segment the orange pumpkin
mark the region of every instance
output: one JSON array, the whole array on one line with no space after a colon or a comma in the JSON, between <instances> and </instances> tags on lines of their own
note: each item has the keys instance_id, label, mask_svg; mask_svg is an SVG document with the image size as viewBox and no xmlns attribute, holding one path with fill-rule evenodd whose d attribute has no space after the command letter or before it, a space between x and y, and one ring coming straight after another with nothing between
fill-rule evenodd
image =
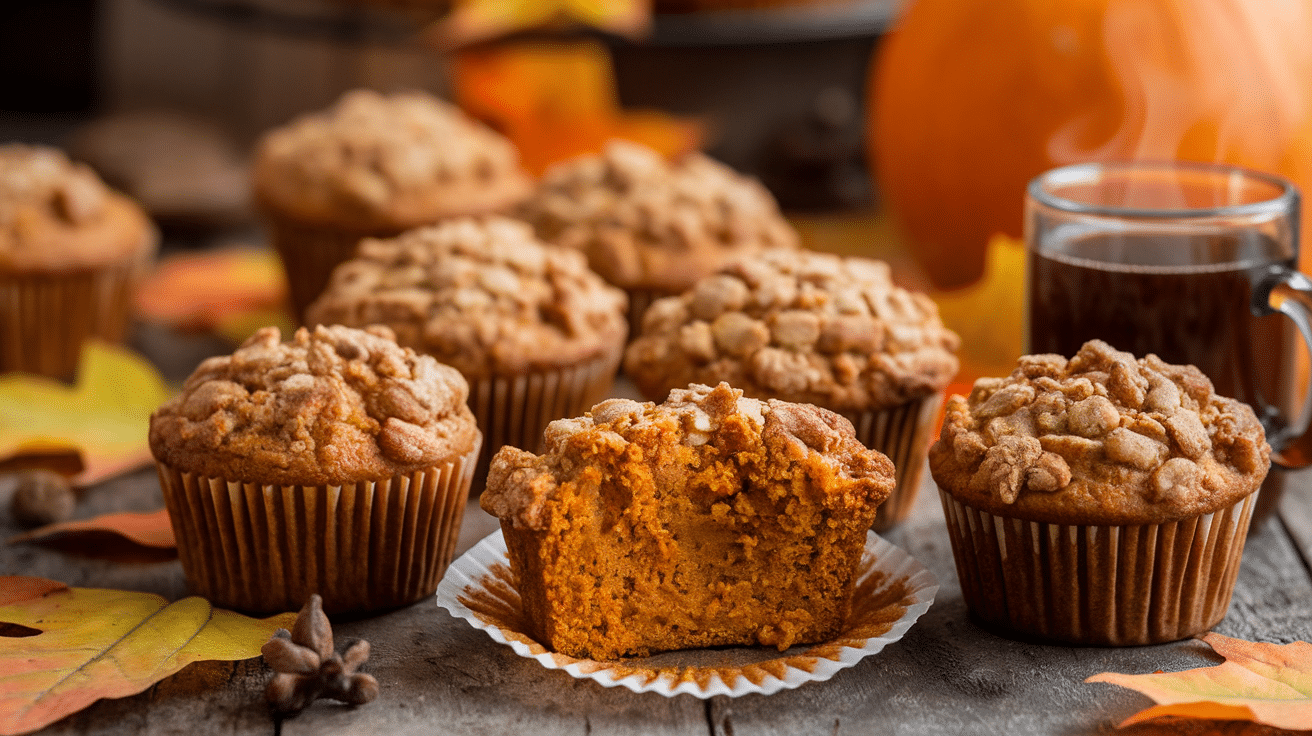
<instances>
[{"instance_id":1,"label":"orange pumpkin","mask_svg":"<svg viewBox=\"0 0 1312 736\"><path fill-rule=\"evenodd\" d=\"M1312 10L1303 0L915 0L883 43L871 73L870 150L880 191L930 279L941 289L974 283L983 271L985 246L995 232L1021 237L1024 185L1034 176L1053 166L1081 161L1134 159L1220 161L1283 174L1308 192L1312 187ZM1303 233L1311 232L1310 207L1304 207ZM1312 247L1304 247L1302 263L1306 272Z\"/></svg>"}]
</instances>

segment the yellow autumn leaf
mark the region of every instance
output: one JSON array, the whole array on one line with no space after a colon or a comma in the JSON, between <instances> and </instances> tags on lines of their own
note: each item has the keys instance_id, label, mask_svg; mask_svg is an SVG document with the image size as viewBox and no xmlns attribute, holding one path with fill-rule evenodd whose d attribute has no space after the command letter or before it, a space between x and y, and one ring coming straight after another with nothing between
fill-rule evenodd
<instances>
[{"instance_id":1,"label":"yellow autumn leaf","mask_svg":"<svg viewBox=\"0 0 1312 736\"><path fill-rule=\"evenodd\" d=\"M20 373L0 374L0 466L39 463L42 457L56 457L62 453L77 453L82 470L71 480L77 485L88 485L152 461L147 442L149 416L170 394L163 380L146 360L127 349L96 342L85 343L78 370L78 383L71 387L50 378Z\"/></svg>"},{"instance_id":2,"label":"yellow autumn leaf","mask_svg":"<svg viewBox=\"0 0 1312 736\"><path fill-rule=\"evenodd\" d=\"M291 628L296 614L286 613L266 619L255 619L213 607L202 598L192 597L170 603L161 596L146 593L100 589L68 588L0 607L0 621L40 631L32 636L9 638L0 650L0 735L21 734L36 730L101 699L134 695L194 662L209 660L236 661L260 656L260 647L280 628ZM0 587L33 580L29 578L0 578Z\"/></svg>"},{"instance_id":3,"label":"yellow autumn leaf","mask_svg":"<svg viewBox=\"0 0 1312 736\"><path fill-rule=\"evenodd\" d=\"M287 286L281 261L274 249L227 246L199 253L175 254L162 259L138 287L134 295L134 308L139 318L179 329L217 331L227 336L230 325L255 326L291 324L286 314ZM251 328L238 338L239 343L255 329Z\"/></svg>"},{"instance_id":4,"label":"yellow autumn leaf","mask_svg":"<svg viewBox=\"0 0 1312 736\"><path fill-rule=\"evenodd\" d=\"M1219 665L1171 673L1132 674L1102 673L1090 677L1085 681L1110 683L1142 692L1158 704L1131 717L1119 725L1125 726L1164 716L1251 721L1285 729L1300 730L1312 726L1312 643L1300 641L1285 645L1256 643L1208 632L1202 639L1227 660Z\"/></svg>"},{"instance_id":5,"label":"yellow autumn leaf","mask_svg":"<svg viewBox=\"0 0 1312 736\"><path fill-rule=\"evenodd\" d=\"M943 322L961 337L962 342L959 354L962 366L957 380L968 383L981 376L1006 376L1013 370L1017 359L1022 353L1024 323L1025 249L1023 242L998 233L989 241L984 274L980 280L966 288L949 291L931 291L930 295L938 305Z\"/></svg>"}]
</instances>

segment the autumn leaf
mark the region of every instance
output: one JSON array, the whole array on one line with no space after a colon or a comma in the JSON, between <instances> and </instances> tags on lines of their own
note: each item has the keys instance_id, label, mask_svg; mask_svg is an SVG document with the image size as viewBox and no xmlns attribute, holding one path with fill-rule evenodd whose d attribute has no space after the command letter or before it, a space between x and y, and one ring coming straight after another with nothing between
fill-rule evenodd
<instances>
[{"instance_id":1,"label":"autumn leaf","mask_svg":"<svg viewBox=\"0 0 1312 736\"><path fill-rule=\"evenodd\" d=\"M287 287L281 262L273 249L231 246L200 253L177 254L163 259L137 289L133 304L140 319L180 329L214 331L240 342L258 327L274 324L291 326L286 311Z\"/></svg>"},{"instance_id":2,"label":"autumn leaf","mask_svg":"<svg viewBox=\"0 0 1312 736\"><path fill-rule=\"evenodd\" d=\"M938 305L944 323L961 337L961 347L958 354L962 365L957 380L969 384L979 377L1008 375L1015 367L1015 362L1022 352L1024 322L1025 248L1022 241L998 234L989 242L984 275L976 283L963 289L950 291L929 291L930 295Z\"/></svg>"},{"instance_id":3,"label":"autumn leaf","mask_svg":"<svg viewBox=\"0 0 1312 736\"><path fill-rule=\"evenodd\" d=\"M1251 721L1289 730L1307 729L1312 723L1312 643L1300 641L1285 645L1249 642L1209 632L1201 638L1227 660L1220 665L1172 673L1133 674L1101 673L1088 678L1085 682L1103 682L1137 690L1159 704L1133 715L1122 723L1122 727L1164 716Z\"/></svg>"},{"instance_id":4,"label":"autumn leaf","mask_svg":"<svg viewBox=\"0 0 1312 736\"><path fill-rule=\"evenodd\" d=\"M177 547L176 541L167 508L145 513L123 512L107 514L88 519L60 522L43 526L15 536L8 540L10 544L40 540L58 535L92 532L106 532L116 534L142 546L164 549Z\"/></svg>"},{"instance_id":5,"label":"autumn leaf","mask_svg":"<svg viewBox=\"0 0 1312 736\"><path fill-rule=\"evenodd\" d=\"M83 346L76 386L71 387L50 378L18 373L0 375L0 469L46 464L46 460L55 465L60 457L75 453L80 470L70 481L82 487L151 462L147 440L149 414L168 397L169 392L155 369L143 358L126 349L90 341Z\"/></svg>"},{"instance_id":6,"label":"autumn leaf","mask_svg":"<svg viewBox=\"0 0 1312 736\"><path fill-rule=\"evenodd\" d=\"M509 137L518 147L524 167L539 176L551 163L578 155L600 151L608 140L615 138L629 139L651 147L670 158L695 150L703 138L702 124L656 111L631 111L620 108L609 52L601 43L587 41L557 44L512 45L464 50L454 57L453 79L457 101L469 114L486 121Z\"/></svg>"},{"instance_id":7,"label":"autumn leaf","mask_svg":"<svg viewBox=\"0 0 1312 736\"><path fill-rule=\"evenodd\" d=\"M158 594L83 588L68 588L0 607L0 621L40 631L36 635L7 639L0 657L0 735L20 734L36 730L101 699L135 695L193 662L207 660L236 661L260 656L260 648L277 629L291 627L296 614L288 613L261 620L214 608L202 598L192 597L170 603ZM0 590L29 579L0 578Z\"/></svg>"},{"instance_id":8,"label":"autumn leaf","mask_svg":"<svg viewBox=\"0 0 1312 736\"><path fill-rule=\"evenodd\" d=\"M457 0L450 13L429 32L429 39L444 51L532 30L568 29L572 25L581 25L636 39L647 33L651 20L650 0Z\"/></svg>"}]
</instances>

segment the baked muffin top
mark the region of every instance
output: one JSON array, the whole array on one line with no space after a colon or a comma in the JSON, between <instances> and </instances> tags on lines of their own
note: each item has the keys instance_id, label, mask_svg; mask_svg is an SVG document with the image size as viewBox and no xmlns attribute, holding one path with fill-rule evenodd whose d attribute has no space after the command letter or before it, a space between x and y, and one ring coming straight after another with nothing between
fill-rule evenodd
<instances>
[{"instance_id":1,"label":"baked muffin top","mask_svg":"<svg viewBox=\"0 0 1312 736\"><path fill-rule=\"evenodd\" d=\"M795 247L797 234L783 218L773 197L761 184L700 153L692 153L670 164L655 151L635 143L618 140L610 142L601 154L578 157L550 167L534 195L521 209L521 215L532 223L543 240L585 251L591 267L612 283L622 287L682 291L732 258L768 247Z\"/></svg>"},{"instance_id":2,"label":"baked muffin top","mask_svg":"<svg viewBox=\"0 0 1312 736\"><path fill-rule=\"evenodd\" d=\"M942 390L957 371L958 336L943 326L935 304L926 296L893 285L887 264L879 261L798 250L775 249L741 259L702 279L682 295L654 301L644 315L642 333L627 349L624 369L648 398L662 395L671 387L724 380L750 396L816 404L838 411L889 408Z\"/></svg>"},{"instance_id":3,"label":"baked muffin top","mask_svg":"<svg viewBox=\"0 0 1312 736\"><path fill-rule=\"evenodd\" d=\"M99 267L153 252L156 242L155 230L145 212L129 199L109 189L88 166L70 161L62 151L50 147L19 144L0 145L0 270L39 271Z\"/></svg>"},{"instance_id":4,"label":"baked muffin top","mask_svg":"<svg viewBox=\"0 0 1312 736\"><path fill-rule=\"evenodd\" d=\"M458 108L420 91L385 95L369 90L355 90L344 95L331 109L306 115L265 134L257 146L253 175L256 199L265 207L300 220L362 230L400 230L455 215L484 213L506 209L528 196L533 183L519 166L517 152L510 140L468 117Z\"/></svg>"},{"instance_id":5,"label":"baked muffin top","mask_svg":"<svg viewBox=\"0 0 1312 736\"><path fill-rule=\"evenodd\" d=\"M626 515L625 489L641 482L669 492L708 493L732 503L749 478L764 478L800 489L803 476L823 494L822 507L834 512L869 516L868 527L877 507L893 490L894 468L886 456L857 442L851 422L832 412L810 405L744 398L742 392L722 382L715 388L699 385L673 390L662 405L625 399L603 400L581 418L555 420L544 432L546 451L540 456L507 445L494 456L481 505L485 510L518 528L542 529L549 506L563 486L596 486L603 500L616 504L607 514ZM820 519L796 519L799 532Z\"/></svg>"},{"instance_id":6,"label":"baked muffin top","mask_svg":"<svg viewBox=\"0 0 1312 736\"><path fill-rule=\"evenodd\" d=\"M177 470L233 480L276 485L334 485L389 478L446 462L472 451L482 437L466 404L468 384L456 370L396 344L387 328L372 327L367 330L322 326L309 330L302 328L285 344L277 327L261 328L230 356L213 357L203 362L186 381L181 393L158 408L151 417L149 439L154 457Z\"/></svg>"},{"instance_id":7,"label":"baked muffin top","mask_svg":"<svg viewBox=\"0 0 1312 736\"><path fill-rule=\"evenodd\" d=\"M354 259L337 266L324 293L307 310L308 324L389 325L400 343L452 365L468 377L515 374L531 370L572 365L621 348L626 332L625 295L589 270L581 253L542 244L525 223L496 215L483 218L456 218L392 238L362 240Z\"/></svg>"},{"instance_id":8,"label":"baked muffin top","mask_svg":"<svg viewBox=\"0 0 1312 736\"><path fill-rule=\"evenodd\" d=\"M1167 523L1228 507L1258 487L1268 471L1270 449L1259 421L1246 404L1215 394L1210 380L1194 366L1171 365L1152 354L1140 359L1098 340L1087 342L1071 360L1053 354L1022 356L1010 377L978 379L969 397L953 396L948 401L941 436L929 453L931 471L939 486L965 503L1004 516L1058 524L1126 525Z\"/></svg>"}]
</instances>

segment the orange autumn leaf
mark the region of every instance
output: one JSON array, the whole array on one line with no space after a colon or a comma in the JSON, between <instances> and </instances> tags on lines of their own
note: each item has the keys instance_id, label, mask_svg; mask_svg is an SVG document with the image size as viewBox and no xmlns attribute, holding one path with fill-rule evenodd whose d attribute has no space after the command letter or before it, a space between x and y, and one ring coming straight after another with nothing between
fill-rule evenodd
<instances>
[{"instance_id":1,"label":"orange autumn leaf","mask_svg":"<svg viewBox=\"0 0 1312 736\"><path fill-rule=\"evenodd\" d=\"M192 597L171 603L160 596L148 593L68 587L0 607L0 622L37 630L35 635L7 639L0 655L0 735L22 734L37 730L100 699L134 695L194 662L208 660L236 661L260 656L260 648L279 628L291 628L296 614L288 613L261 620L214 608L202 598ZM0 589L12 584L25 585L23 578L0 578Z\"/></svg>"},{"instance_id":2,"label":"orange autumn leaf","mask_svg":"<svg viewBox=\"0 0 1312 736\"><path fill-rule=\"evenodd\" d=\"M457 0L449 14L435 26L429 35L439 48L450 49L496 39L524 31L547 29L567 29L573 25L581 25L636 39L647 33L651 20L650 0Z\"/></svg>"},{"instance_id":3,"label":"orange autumn leaf","mask_svg":"<svg viewBox=\"0 0 1312 736\"><path fill-rule=\"evenodd\" d=\"M43 578L20 576L0 576L0 607L42 596L67 589L66 584Z\"/></svg>"},{"instance_id":4,"label":"orange autumn leaf","mask_svg":"<svg viewBox=\"0 0 1312 736\"><path fill-rule=\"evenodd\" d=\"M78 373L78 383L71 387L46 377L17 373L0 375L0 468L39 465L66 460L69 454L76 454L80 471L70 480L81 487L152 462L147 440L149 416L170 394L156 370L145 359L123 348L90 341L84 345Z\"/></svg>"},{"instance_id":5,"label":"orange autumn leaf","mask_svg":"<svg viewBox=\"0 0 1312 736\"><path fill-rule=\"evenodd\" d=\"M453 79L457 100L469 114L484 120L509 137L519 149L523 166L538 176L553 162L587 153L598 152L611 138L624 138L648 145L670 158L697 149L703 138L702 124L656 111L627 111L620 107L608 51L601 43L586 41L566 44L511 45L464 50L454 57Z\"/></svg>"},{"instance_id":6,"label":"orange autumn leaf","mask_svg":"<svg viewBox=\"0 0 1312 736\"><path fill-rule=\"evenodd\" d=\"M54 523L37 528L9 539L10 544L43 539L59 535L87 532L107 532L116 534L142 546L164 549L176 548L176 541L167 508L145 513L123 512L102 515L88 519Z\"/></svg>"},{"instance_id":7,"label":"orange autumn leaf","mask_svg":"<svg viewBox=\"0 0 1312 736\"><path fill-rule=\"evenodd\" d=\"M133 302L138 316L144 320L184 329L224 331L225 326L253 314L266 321L269 314L282 312L288 295L281 263L276 253L268 248L227 247L206 252L173 255L163 259L137 289Z\"/></svg>"},{"instance_id":8,"label":"orange autumn leaf","mask_svg":"<svg viewBox=\"0 0 1312 736\"><path fill-rule=\"evenodd\" d=\"M1158 704L1130 717L1120 725L1125 726L1164 716L1251 721L1283 729L1298 730L1312 726L1312 643L1298 641L1285 645L1249 642L1209 632L1202 639L1227 660L1220 665L1172 673L1133 674L1101 673L1088 678L1085 682L1105 682L1132 689L1146 695Z\"/></svg>"}]
</instances>

